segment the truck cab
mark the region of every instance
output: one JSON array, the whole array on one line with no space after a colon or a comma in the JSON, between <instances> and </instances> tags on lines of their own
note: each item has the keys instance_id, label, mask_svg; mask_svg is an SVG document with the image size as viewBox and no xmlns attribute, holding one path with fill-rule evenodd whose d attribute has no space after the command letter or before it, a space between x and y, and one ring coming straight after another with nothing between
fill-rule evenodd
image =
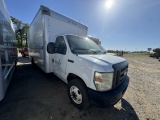
<instances>
[{"instance_id":1,"label":"truck cab","mask_svg":"<svg viewBox=\"0 0 160 120\"><path fill-rule=\"evenodd\" d=\"M100 49L98 45L88 38L74 35L62 35L57 37L54 44L53 42L48 43L47 50L47 52L51 55L52 67L52 72L57 76L63 80L64 82L68 83L68 94L71 101L75 106L81 109L83 109L87 108L90 102L91 101L101 106L110 106L116 104L121 98L125 92L127 88L129 81L129 79L127 75L128 67L128 63L124 58L116 57L118 56L107 55Z\"/></svg>"}]
</instances>

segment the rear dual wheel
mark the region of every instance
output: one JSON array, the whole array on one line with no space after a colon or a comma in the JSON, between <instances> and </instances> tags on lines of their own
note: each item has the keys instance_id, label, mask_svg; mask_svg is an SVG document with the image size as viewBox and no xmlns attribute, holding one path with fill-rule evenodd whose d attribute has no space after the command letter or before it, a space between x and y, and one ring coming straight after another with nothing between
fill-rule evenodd
<instances>
[{"instance_id":1,"label":"rear dual wheel","mask_svg":"<svg viewBox=\"0 0 160 120\"><path fill-rule=\"evenodd\" d=\"M31 64L34 69L36 67L33 57L31 57Z\"/></svg>"}]
</instances>

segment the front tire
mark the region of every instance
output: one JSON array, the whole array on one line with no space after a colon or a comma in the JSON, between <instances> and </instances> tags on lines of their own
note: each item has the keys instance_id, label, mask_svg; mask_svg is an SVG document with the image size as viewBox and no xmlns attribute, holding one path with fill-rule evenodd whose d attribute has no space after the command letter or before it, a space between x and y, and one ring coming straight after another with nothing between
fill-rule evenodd
<instances>
[{"instance_id":1,"label":"front tire","mask_svg":"<svg viewBox=\"0 0 160 120\"><path fill-rule=\"evenodd\" d=\"M90 102L88 96L87 89L86 85L80 80L78 79L74 79L70 81L68 85L68 94L71 101L74 106L80 109L86 109L90 104Z\"/></svg>"}]
</instances>

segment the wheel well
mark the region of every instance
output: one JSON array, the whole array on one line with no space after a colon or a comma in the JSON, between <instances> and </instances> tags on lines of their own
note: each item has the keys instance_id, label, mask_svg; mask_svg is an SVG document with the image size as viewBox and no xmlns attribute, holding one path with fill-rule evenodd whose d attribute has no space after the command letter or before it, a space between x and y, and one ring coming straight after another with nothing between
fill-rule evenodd
<instances>
[{"instance_id":1,"label":"wheel well","mask_svg":"<svg viewBox=\"0 0 160 120\"><path fill-rule=\"evenodd\" d=\"M85 85L86 86L87 86L83 80L83 79L76 75L72 73L69 73L68 77L67 78L68 84L71 80L76 79L78 79L84 83Z\"/></svg>"}]
</instances>

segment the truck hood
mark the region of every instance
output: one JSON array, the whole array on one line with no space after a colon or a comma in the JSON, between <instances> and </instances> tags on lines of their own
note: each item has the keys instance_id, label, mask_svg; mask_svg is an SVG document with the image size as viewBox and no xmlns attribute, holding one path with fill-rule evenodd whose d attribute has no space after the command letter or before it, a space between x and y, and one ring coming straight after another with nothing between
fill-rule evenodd
<instances>
[{"instance_id":1,"label":"truck hood","mask_svg":"<svg viewBox=\"0 0 160 120\"><path fill-rule=\"evenodd\" d=\"M107 71L113 71L112 65L115 64L120 63L126 61L126 59L120 57L104 54L100 54L102 55L78 55L80 58L86 61L91 62L89 63L93 65L91 66L100 66L104 68L106 72Z\"/></svg>"}]
</instances>

